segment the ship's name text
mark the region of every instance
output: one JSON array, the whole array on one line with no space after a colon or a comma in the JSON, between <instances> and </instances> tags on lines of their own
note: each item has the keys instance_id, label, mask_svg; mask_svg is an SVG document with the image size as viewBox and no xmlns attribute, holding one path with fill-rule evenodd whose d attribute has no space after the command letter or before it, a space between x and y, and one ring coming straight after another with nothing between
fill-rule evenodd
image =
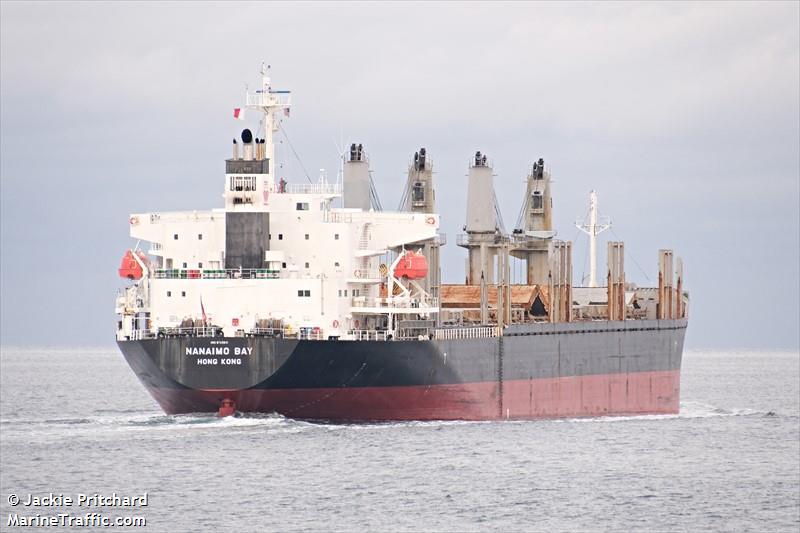
<instances>
[{"instance_id":1,"label":"ship's name text","mask_svg":"<svg viewBox=\"0 0 800 533\"><path fill-rule=\"evenodd\" d=\"M252 354L252 347L234 347L232 351L227 345L223 347L185 347L185 355L190 356L196 356L200 355L207 356L226 356L230 355L241 356L248 356Z\"/></svg>"}]
</instances>

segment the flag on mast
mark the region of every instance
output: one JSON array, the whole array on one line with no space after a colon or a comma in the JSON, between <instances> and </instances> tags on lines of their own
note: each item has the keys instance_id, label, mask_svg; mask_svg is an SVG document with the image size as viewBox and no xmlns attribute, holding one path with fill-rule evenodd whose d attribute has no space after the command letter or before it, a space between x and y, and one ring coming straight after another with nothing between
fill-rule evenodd
<instances>
[{"instance_id":1,"label":"flag on mast","mask_svg":"<svg viewBox=\"0 0 800 533\"><path fill-rule=\"evenodd\" d=\"M202 313L203 326L206 327L207 325L207 316L204 307L202 299L202 296L200 296L201 313Z\"/></svg>"},{"instance_id":2,"label":"flag on mast","mask_svg":"<svg viewBox=\"0 0 800 533\"><path fill-rule=\"evenodd\" d=\"M233 113L233 118L237 120L244 120L244 109L240 108L234 108Z\"/></svg>"}]
</instances>

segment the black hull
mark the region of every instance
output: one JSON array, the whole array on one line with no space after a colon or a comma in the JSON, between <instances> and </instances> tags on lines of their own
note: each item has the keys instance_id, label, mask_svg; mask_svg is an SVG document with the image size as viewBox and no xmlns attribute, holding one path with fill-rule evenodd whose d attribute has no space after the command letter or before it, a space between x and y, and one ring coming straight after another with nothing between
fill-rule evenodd
<instances>
[{"instance_id":1,"label":"black hull","mask_svg":"<svg viewBox=\"0 0 800 533\"><path fill-rule=\"evenodd\" d=\"M540 418L538 417L677 412L681 360L686 319L673 320L521 325L508 327L501 338L417 341L304 341L258 337L238 338L172 338L119 342L120 349L143 384L167 413L216 411L224 398L235 400L238 411L277 412L291 417L345 420Z\"/></svg>"}]
</instances>

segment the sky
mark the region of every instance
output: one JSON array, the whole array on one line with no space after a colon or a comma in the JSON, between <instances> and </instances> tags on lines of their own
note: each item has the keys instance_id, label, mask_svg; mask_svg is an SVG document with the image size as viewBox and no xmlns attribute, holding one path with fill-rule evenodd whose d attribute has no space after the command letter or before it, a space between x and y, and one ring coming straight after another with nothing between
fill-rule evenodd
<instances>
[{"instance_id":1,"label":"sky","mask_svg":"<svg viewBox=\"0 0 800 533\"><path fill-rule=\"evenodd\" d=\"M444 282L462 281L465 252L453 244L465 221L467 165L478 149L494 161L496 195L508 230L518 217L528 167L541 156L553 173L554 219L559 238L574 241L575 284L587 274L587 240L573 226L587 211L589 190L598 191L600 212L611 217L614 227L600 238L625 241L627 279L646 286L657 283L657 249L670 248L684 261L685 285L691 296L687 348L798 349L800 337L800 2L588 3L198 3L0 2L0 9L0 344L12 345L83 346L113 344L115 292L124 285L115 272L124 251L135 243L128 237L128 213L222 207L224 160L243 123L232 120L232 109L243 104L245 85L256 85L262 60L270 64L274 87L293 90L293 113L283 126L303 165L291 155L282 170L290 182L305 182L304 167L315 180L323 168L335 179L341 141L364 143L384 209L397 209L413 151L426 146L434 165L438 206L449 242L442 254ZM597 258L603 278L605 253Z\"/></svg>"}]
</instances>

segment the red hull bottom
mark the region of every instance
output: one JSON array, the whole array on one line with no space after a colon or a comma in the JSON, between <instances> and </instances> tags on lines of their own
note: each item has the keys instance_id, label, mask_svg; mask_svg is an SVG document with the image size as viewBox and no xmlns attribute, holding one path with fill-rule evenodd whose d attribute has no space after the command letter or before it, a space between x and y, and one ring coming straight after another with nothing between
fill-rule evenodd
<instances>
[{"instance_id":1,"label":"red hull bottom","mask_svg":"<svg viewBox=\"0 0 800 533\"><path fill-rule=\"evenodd\" d=\"M223 399L233 399L239 412L277 413L294 418L347 421L425 420L474 420L525 419L677 413L679 408L680 370L619 374L594 375L541 379L488 382L428 386L303 389L192 390L152 389L151 393L166 413L217 412Z\"/></svg>"}]
</instances>

